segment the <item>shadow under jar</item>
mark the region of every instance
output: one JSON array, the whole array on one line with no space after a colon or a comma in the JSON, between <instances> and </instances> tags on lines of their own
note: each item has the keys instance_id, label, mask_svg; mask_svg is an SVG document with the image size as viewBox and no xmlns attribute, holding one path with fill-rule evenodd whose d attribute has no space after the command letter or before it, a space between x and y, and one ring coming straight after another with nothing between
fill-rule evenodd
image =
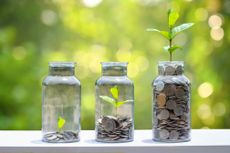
<instances>
[{"instance_id":1,"label":"shadow under jar","mask_svg":"<svg viewBox=\"0 0 230 153\"><path fill-rule=\"evenodd\" d=\"M42 92L43 96L42 101L42 132L43 136L42 140L46 142L54 143L58 143L73 142L79 141L80 123L80 117L81 95L81 88L80 81L74 76L75 62L49 62L49 74L43 81L43 85Z\"/></svg>"},{"instance_id":2,"label":"shadow under jar","mask_svg":"<svg viewBox=\"0 0 230 153\"><path fill-rule=\"evenodd\" d=\"M190 131L191 127L190 122L190 82L188 78L183 75L184 69L184 63L181 61L174 61L170 62L167 61L163 62L158 62L158 70L159 76L154 80L153 85L153 140L157 141L166 142L184 142L190 140Z\"/></svg>"},{"instance_id":3,"label":"shadow under jar","mask_svg":"<svg viewBox=\"0 0 230 153\"><path fill-rule=\"evenodd\" d=\"M127 76L127 64L129 63L123 62L102 62L102 75L96 82L96 110L95 119L96 141L105 142L126 142L133 141L134 127L134 119L133 121L134 113L134 87L133 82Z\"/></svg>"}]
</instances>

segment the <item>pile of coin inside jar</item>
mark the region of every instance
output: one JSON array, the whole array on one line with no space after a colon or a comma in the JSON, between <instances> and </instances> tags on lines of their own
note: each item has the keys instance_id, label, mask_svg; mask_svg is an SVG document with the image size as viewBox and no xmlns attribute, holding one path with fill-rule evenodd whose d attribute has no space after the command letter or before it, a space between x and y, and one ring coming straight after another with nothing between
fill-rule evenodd
<instances>
[{"instance_id":1,"label":"pile of coin inside jar","mask_svg":"<svg viewBox=\"0 0 230 153\"><path fill-rule=\"evenodd\" d=\"M133 139L132 126L132 120L129 118L128 117L120 118L112 116L104 116L98 120L97 125L97 140L100 141L109 141L113 142L117 140L122 141L132 140Z\"/></svg>"},{"instance_id":2,"label":"pile of coin inside jar","mask_svg":"<svg viewBox=\"0 0 230 153\"><path fill-rule=\"evenodd\" d=\"M183 67L180 65L164 65L164 67L159 67L159 73L162 75L154 81L153 100L154 100L153 113L154 120L153 125L153 129L154 139L158 141L173 142L188 141L190 138L190 82L182 75L183 71Z\"/></svg>"},{"instance_id":3,"label":"pile of coin inside jar","mask_svg":"<svg viewBox=\"0 0 230 153\"><path fill-rule=\"evenodd\" d=\"M43 138L43 141L52 143L65 142L70 142L79 141L78 133L77 133L70 131L65 131L61 132L58 132L45 134Z\"/></svg>"}]
</instances>

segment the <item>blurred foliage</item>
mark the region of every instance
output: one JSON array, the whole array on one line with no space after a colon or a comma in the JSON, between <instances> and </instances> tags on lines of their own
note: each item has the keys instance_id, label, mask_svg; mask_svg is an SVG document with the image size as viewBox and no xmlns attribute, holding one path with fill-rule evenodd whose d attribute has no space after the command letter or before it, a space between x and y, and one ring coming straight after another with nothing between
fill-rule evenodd
<instances>
[{"instance_id":1,"label":"blurred foliage","mask_svg":"<svg viewBox=\"0 0 230 153\"><path fill-rule=\"evenodd\" d=\"M184 60L186 74L192 82L192 128L230 128L230 93L230 55L229 50L230 44L230 0L211 0L207 1L191 0L176 0L170 2L166 0L63 0L0 0L0 129L41 129L41 81L48 73L48 61L77 61L76 74L82 84L82 129L94 129L94 82L101 74L100 61L129 61L128 76L135 81L135 128L140 129L151 128L151 99L152 95L151 82L157 75L157 61L168 59L168 54L163 51L162 47L167 43L165 39L157 34L145 32L146 28L156 28L163 29L167 28L167 8L172 7L180 12L181 16L178 22L195 22L195 27L175 38L176 43L183 46L183 51L178 51L174 56L174 60Z\"/></svg>"}]
</instances>

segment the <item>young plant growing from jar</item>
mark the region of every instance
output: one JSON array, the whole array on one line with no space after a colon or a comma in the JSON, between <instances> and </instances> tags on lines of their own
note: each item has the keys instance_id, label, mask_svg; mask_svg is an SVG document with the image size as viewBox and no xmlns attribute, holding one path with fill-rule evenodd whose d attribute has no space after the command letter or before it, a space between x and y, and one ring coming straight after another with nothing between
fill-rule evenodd
<instances>
[{"instance_id":1,"label":"young plant growing from jar","mask_svg":"<svg viewBox=\"0 0 230 153\"><path fill-rule=\"evenodd\" d=\"M153 28L146 29L148 30L146 31L152 32L156 32L160 34L168 40L169 44L169 45L163 47L164 50L169 52L170 58L169 56L169 61L172 61L172 55L174 51L178 49L182 49L182 47L177 45L175 45L173 44L173 40L178 34L187 29L193 26L195 24L193 23L185 23L178 26L175 26L175 24L179 17L179 13L174 11L173 12L171 8L168 12L168 31L164 31Z\"/></svg>"},{"instance_id":2,"label":"young plant growing from jar","mask_svg":"<svg viewBox=\"0 0 230 153\"><path fill-rule=\"evenodd\" d=\"M49 62L49 74L45 78L42 83L42 125L42 141L52 143L59 143L74 142L79 141L80 123L80 115L81 93L81 85L79 80L75 76L75 62Z\"/></svg>"},{"instance_id":3,"label":"young plant growing from jar","mask_svg":"<svg viewBox=\"0 0 230 153\"><path fill-rule=\"evenodd\" d=\"M95 119L95 123L96 141L103 142L111 142L109 143L117 142L128 142L133 141L134 135L134 88L133 81L128 78L127 73L127 68L128 62L101 62L102 66L102 77L98 78L95 84L95 92L96 92L95 96L96 100Z\"/></svg>"},{"instance_id":4,"label":"young plant growing from jar","mask_svg":"<svg viewBox=\"0 0 230 153\"><path fill-rule=\"evenodd\" d=\"M102 100L112 105L116 108L116 118L117 116L117 109L124 104L128 102L132 102L134 100L130 100L120 101L118 100L119 96L119 90L117 86L113 86L115 87L110 88L110 92L112 96L113 97L105 96L99 96Z\"/></svg>"},{"instance_id":5,"label":"young plant growing from jar","mask_svg":"<svg viewBox=\"0 0 230 153\"><path fill-rule=\"evenodd\" d=\"M58 131L60 134L63 130L63 126L65 125L65 119L63 117L59 116L58 121Z\"/></svg>"},{"instance_id":6,"label":"young plant growing from jar","mask_svg":"<svg viewBox=\"0 0 230 153\"><path fill-rule=\"evenodd\" d=\"M155 32L159 33L167 39L169 43L169 45L162 47L169 52L169 61L160 61L158 64L158 71L159 75L157 77L153 82L153 140L157 141L170 142L182 142L191 140L190 133L191 128L190 121L190 82L188 78L183 75L184 69L184 65L183 61L172 61L172 54L178 49L182 49L182 47L174 44L173 40L178 34L194 25L191 23L185 23L178 26L174 26L179 17L179 13L171 10L168 10L168 31L163 31L156 29L147 29L147 31Z\"/></svg>"},{"instance_id":7,"label":"young plant growing from jar","mask_svg":"<svg viewBox=\"0 0 230 153\"><path fill-rule=\"evenodd\" d=\"M102 129L105 131L101 133L106 133L107 138L108 136L107 142L110 141L110 142L117 141L130 141L129 135L132 134L128 131L132 129L132 119L131 121L129 117L120 117L118 114L118 109L123 105L130 102L133 102L133 100L119 100L119 90L118 86L115 85L109 89L109 93L113 96L112 97L104 95L100 95L99 97L101 98L103 102L108 103L110 106L111 104L114 109L115 107L115 117L111 115L109 116L103 116L99 125L101 125L101 129Z\"/></svg>"}]
</instances>

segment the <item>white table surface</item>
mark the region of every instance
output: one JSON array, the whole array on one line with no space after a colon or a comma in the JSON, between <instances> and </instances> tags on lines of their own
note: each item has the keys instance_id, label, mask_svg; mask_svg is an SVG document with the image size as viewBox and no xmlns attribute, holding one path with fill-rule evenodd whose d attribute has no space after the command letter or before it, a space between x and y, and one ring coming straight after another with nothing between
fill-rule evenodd
<instances>
[{"instance_id":1,"label":"white table surface","mask_svg":"<svg viewBox=\"0 0 230 153\"><path fill-rule=\"evenodd\" d=\"M94 141L95 135L94 131L90 130L86 131L86 130L81 131L80 136L80 141L73 143L60 143L56 144L50 143L45 143L41 141L41 131L6 131L0 131L0 153L57 153L74 153L137 153L180 153L184 152L189 153L230 153L230 130L192 130L192 139L190 142L176 143L161 143L152 141L152 130L135 130L134 141L126 143L102 143Z\"/></svg>"}]
</instances>

